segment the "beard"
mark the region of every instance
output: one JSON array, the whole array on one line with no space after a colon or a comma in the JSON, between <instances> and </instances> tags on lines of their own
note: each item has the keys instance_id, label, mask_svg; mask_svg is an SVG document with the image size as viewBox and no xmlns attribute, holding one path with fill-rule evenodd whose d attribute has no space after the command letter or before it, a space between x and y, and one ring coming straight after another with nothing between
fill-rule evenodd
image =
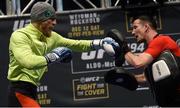
<instances>
[{"instance_id":1,"label":"beard","mask_svg":"<svg viewBox=\"0 0 180 108\"><path fill-rule=\"evenodd\" d=\"M47 27L43 25L43 26L40 27L42 32L46 37L50 37L51 35L51 34L53 27Z\"/></svg>"},{"instance_id":2,"label":"beard","mask_svg":"<svg viewBox=\"0 0 180 108\"><path fill-rule=\"evenodd\" d=\"M51 31L48 31L43 33L46 37L50 37L51 35Z\"/></svg>"}]
</instances>

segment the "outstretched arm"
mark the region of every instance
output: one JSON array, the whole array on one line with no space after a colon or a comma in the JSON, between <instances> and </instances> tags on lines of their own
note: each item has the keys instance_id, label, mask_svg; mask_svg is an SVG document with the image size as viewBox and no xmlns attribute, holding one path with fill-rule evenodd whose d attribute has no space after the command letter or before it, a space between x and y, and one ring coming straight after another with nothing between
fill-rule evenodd
<instances>
[{"instance_id":1,"label":"outstretched arm","mask_svg":"<svg viewBox=\"0 0 180 108\"><path fill-rule=\"evenodd\" d=\"M125 55L125 57L128 63L137 68L142 67L144 67L151 63L153 61L153 57L149 54L145 53L134 54L131 52L127 52Z\"/></svg>"}]
</instances>

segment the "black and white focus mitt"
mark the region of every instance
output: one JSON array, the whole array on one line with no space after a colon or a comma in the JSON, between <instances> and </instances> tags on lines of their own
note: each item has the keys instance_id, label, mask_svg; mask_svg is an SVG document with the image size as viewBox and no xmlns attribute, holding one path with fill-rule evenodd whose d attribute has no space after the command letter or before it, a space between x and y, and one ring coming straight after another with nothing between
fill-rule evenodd
<instances>
[{"instance_id":1,"label":"black and white focus mitt","mask_svg":"<svg viewBox=\"0 0 180 108\"><path fill-rule=\"evenodd\" d=\"M162 80L167 79L169 78L174 80L179 79L180 82L180 76L179 61L178 57L174 56L169 50L167 50L163 52L162 53L158 58L152 65L152 72L153 78L155 82L158 82Z\"/></svg>"}]
</instances>

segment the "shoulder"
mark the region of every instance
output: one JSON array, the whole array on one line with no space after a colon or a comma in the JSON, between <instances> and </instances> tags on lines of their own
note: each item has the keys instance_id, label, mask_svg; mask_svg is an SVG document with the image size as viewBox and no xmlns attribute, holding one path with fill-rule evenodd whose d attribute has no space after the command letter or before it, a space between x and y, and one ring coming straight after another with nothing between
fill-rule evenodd
<instances>
[{"instance_id":1,"label":"shoulder","mask_svg":"<svg viewBox=\"0 0 180 108\"><path fill-rule=\"evenodd\" d=\"M52 31L51 36L51 37L58 38L62 38L63 36L58 33L54 31Z\"/></svg>"},{"instance_id":2,"label":"shoulder","mask_svg":"<svg viewBox=\"0 0 180 108\"><path fill-rule=\"evenodd\" d=\"M161 35L157 36L158 37L154 39L172 39L169 35L159 34Z\"/></svg>"},{"instance_id":3,"label":"shoulder","mask_svg":"<svg viewBox=\"0 0 180 108\"><path fill-rule=\"evenodd\" d=\"M166 43L168 41L172 41L173 39L168 35L159 34L161 35L157 36L154 40L153 38L153 42L164 43Z\"/></svg>"},{"instance_id":4,"label":"shoulder","mask_svg":"<svg viewBox=\"0 0 180 108\"><path fill-rule=\"evenodd\" d=\"M56 33L58 32L52 31L51 35L53 36L57 36L61 34Z\"/></svg>"},{"instance_id":5,"label":"shoulder","mask_svg":"<svg viewBox=\"0 0 180 108\"><path fill-rule=\"evenodd\" d=\"M25 34L26 31L27 33L27 25L26 27L20 28L16 30L12 33L12 35L21 34Z\"/></svg>"},{"instance_id":6,"label":"shoulder","mask_svg":"<svg viewBox=\"0 0 180 108\"><path fill-rule=\"evenodd\" d=\"M17 30L12 33L10 40L12 42L13 41L14 42L26 40L30 40L29 39L23 29L25 28L23 28L18 30Z\"/></svg>"},{"instance_id":7,"label":"shoulder","mask_svg":"<svg viewBox=\"0 0 180 108\"><path fill-rule=\"evenodd\" d=\"M17 38L22 36L26 34L22 32L24 32L23 28L21 29L19 29L15 31L12 33L11 37L17 37Z\"/></svg>"}]
</instances>

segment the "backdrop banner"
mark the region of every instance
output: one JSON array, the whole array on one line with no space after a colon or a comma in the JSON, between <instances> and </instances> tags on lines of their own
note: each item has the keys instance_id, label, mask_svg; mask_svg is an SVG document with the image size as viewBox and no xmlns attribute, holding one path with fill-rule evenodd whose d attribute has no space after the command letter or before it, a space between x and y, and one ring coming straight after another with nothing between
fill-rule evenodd
<instances>
[{"instance_id":1,"label":"backdrop banner","mask_svg":"<svg viewBox=\"0 0 180 108\"><path fill-rule=\"evenodd\" d=\"M140 84L136 91L130 91L121 87L113 85L110 85L104 82L104 76L108 70L115 66L114 59L106 54L102 48L101 49L88 52L73 52L73 58L70 63L62 64L55 64L49 66L49 70L44 76L42 80L40 85L37 90L38 94L38 102L43 106L62 106L67 107L78 106L91 107L96 106L100 107L137 106L143 107L150 106L156 106L155 102L152 95L147 82ZM127 11L117 8L115 9L97 10L79 11L62 13L58 13L57 18L57 24L54 30L65 37L75 39L100 39L106 37L109 30L114 28L120 30L125 36L129 46L134 53L138 53L143 51L146 47L146 43L136 43L135 38L131 34L132 29L131 22L133 17L140 14L151 14L156 21L158 25L158 33L170 35L180 46L180 31L177 25L180 25L180 16L179 12L180 8L173 6L175 7L163 7L159 9L151 9L151 12L147 11L144 9L142 10L136 9L136 11L131 10ZM0 106L7 106L7 98L8 82L7 77L9 57L8 53L9 41L11 33L16 30L25 26L30 23L29 17L17 17L15 18L0 19L0 76L0 84L1 82L0 91ZM139 74L145 71L142 69L136 69L125 62L123 65L126 71L131 72L134 74Z\"/></svg>"}]
</instances>

